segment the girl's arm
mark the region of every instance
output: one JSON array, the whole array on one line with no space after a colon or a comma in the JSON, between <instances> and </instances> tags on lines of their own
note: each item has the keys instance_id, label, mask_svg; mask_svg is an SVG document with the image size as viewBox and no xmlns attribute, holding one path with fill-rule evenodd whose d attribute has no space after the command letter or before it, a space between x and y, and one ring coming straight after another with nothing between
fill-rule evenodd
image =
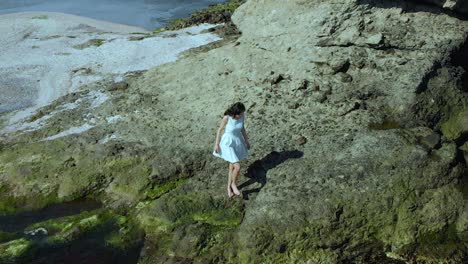
<instances>
[{"instance_id":1,"label":"girl's arm","mask_svg":"<svg viewBox=\"0 0 468 264\"><path fill-rule=\"evenodd\" d=\"M220 123L220 125L217 131L216 139L215 144L215 146L219 145L220 141L220 137L221 133L223 130L228 121L228 116L226 116L228 115L224 116Z\"/></svg>"}]
</instances>

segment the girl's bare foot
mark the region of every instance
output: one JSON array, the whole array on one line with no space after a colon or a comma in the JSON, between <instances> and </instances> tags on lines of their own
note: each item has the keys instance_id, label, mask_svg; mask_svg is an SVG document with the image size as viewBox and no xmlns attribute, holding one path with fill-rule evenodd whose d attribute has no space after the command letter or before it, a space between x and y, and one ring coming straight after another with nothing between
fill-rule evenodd
<instances>
[{"instance_id":1,"label":"girl's bare foot","mask_svg":"<svg viewBox=\"0 0 468 264\"><path fill-rule=\"evenodd\" d=\"M234 195L232 191L230 186L228 186L228 194L229 198L230 198Z\"/></svg>"},{"instance_id":2,"label":"girl's bare foot","mask_svg":"<svg viewBox=\"0 0 468 264\"><path fill-rule=\"evenodd\" d=\"M231 183L231 186L233 191L236 195L240 195L240 194L239 190L238 190L236 185L234 184L236 183Z\"/></svg>"}]
</instances>

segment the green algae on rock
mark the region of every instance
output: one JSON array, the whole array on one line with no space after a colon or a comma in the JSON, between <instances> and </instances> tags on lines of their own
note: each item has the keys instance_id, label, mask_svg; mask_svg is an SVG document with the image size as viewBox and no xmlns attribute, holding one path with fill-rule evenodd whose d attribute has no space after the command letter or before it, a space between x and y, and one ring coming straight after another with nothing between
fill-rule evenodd
<instances>
[{"instance_id":1,"label":"green algae on rock","mask_svg":"<svg viewBox=\"0 0 468 264\"><path fill-rule=\"evenodd\" d=\"M52 219L44 222L34 224L26 228L25 232L31 231L40 228L47 230L47 234L46 243L50 245L55 245L69 242L76 239L81 236L110 224L113 219L111 214L101 209L95 211L85 212L80 214L56 219Z\"/></svg>"},{"instance_id":2,"label":"green algae on rock","mask_svg":"<svg viewBox=\"0 0 468 264\"><path fill-rule=\"evenodd\" d=\"M23 254L24 254L31 248L32 244L29 240L22 238L20 239L15 240L2 244L0 244L0 261L3 263L16 263L17 260L21 258Z\"/></svg>"},{"instance_id":3,"label":"green algae on rock","mask_svg":"<svg viewBox=\"0 0 468 264\"><path fill-rule=\"evenodd\" d=\"M142 227L146 230L146 254L141 263L149 262L168 256L173 256L183 258L193 258L209 260L216 256L220 257L219 252L226 250L226 246L229 242L234 234L235 229L240 225L243 216L241 203L239 201L230 205L226 204L221 200L214 200L210 195L203 193L183 193L175 191L166 194L160 198L138 210L138 218Z\"/></svg>"},{"instance_id":4,"label":"green algae on rock","mask_svg":"<svg viewBox=\"0 0 468 264\"><path fill-rule=\"evenodd\" d=\"M55 203L61 200L57 199L57 194L55 190L45 193L34 191L28 194L14 194L11 188L1 184L0 189L0 215L11 214L20 212L42 208L49 204ZM31 198L34 197L34 199Z\"/></svg>"},{"instance_id":5,"label":"green algae on rock","mask_svg":"<svg viewBox=\"0 0 468 264\"><path fill-rule=\"evenodd\" d=\"M176 178L169 180L169 181L157 184L151 188L147 189L145 192L145 196L149 199L156 199L160 197L164 194L184 184L187 180L188 179L180 179Z\"/></svg>"},{"instance_id":6,"label":"green algae on rock","mask_svg":"<svg viewBox=\"0 0 468 264\"><path fill-rule=\"evenodd\" d=\"M190 17L186 18L177 19L171 20L169 24L166 28L168 30L175 30L203 23L217 24L231 22L231 16L236 9L246 1L244 0L228 0L226 3L216 4L202 10L194 12Z\"/></svg>"},{"instance_id":7,"label":"green algae on rock","mask_svg":"<svg viewBox=\"0 0 468 264\"><path fill-rule=\"evenodd\" d=\"M73 48L83 50L81 49L85 49L94 46L98 47L104 44L107 41L104 39L92 39L84 43L73 46Z\"/></svg>"},{"instance_id":8,"label":"green algae on rock","mask_svg":"<svg viewBox=\"0 0 468 264\"><path fill-rule=\"evenodd\" d=\"M88 194L97 193L104 187L108 187L108 197L124 196L130 202L143 195L142 190L149 182L148 176L152 172L146 160L132 156L112 157L102 156L101 149L93 153L79 147L69 149L67 141L59 140L25 144L18 144L0 153L0 160L2 164L2 179L4 183L14 182L23 184L15 188L15 197L11 196L11 191L1 193L5 198L0 200L0 209L6 213L11 213L17 210L28 210L41 208L48 204L64 201L70 201ZM115 179L109 184L110 178ZM3 187L9 190L13 187Z\"/></svg>"},{"instance_id":9,"label":"green algae on rock","mask_svg":"<svg viewBox=\"0 0 468 264\"><path fill-rule=\"evenodd\" d=\"M468 134L468 110L467 108L463 108L458 110L453 111L453 112L446 122L443 123L441 128L443 133L450 139L455 140L459 139L462 135L464 135Z\"/></svg>"}]
</instances>

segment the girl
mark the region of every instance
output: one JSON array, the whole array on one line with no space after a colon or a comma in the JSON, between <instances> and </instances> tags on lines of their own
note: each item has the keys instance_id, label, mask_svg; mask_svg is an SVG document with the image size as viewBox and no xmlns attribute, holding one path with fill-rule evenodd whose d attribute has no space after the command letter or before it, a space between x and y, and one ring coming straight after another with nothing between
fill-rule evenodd
<instances>
[{"instance_id":1,"label":"girl","mask_svg":"<svg viewBox=\"0 0 468 264\"><path fill-rule=\"evenodd\" d=\"M250 144L244 125L244 118L245 107L241 102L237 102L224 112L224 116L217 131L216 140L213 155L229 162L228 191L228 196L232 198L233 194L240 195L240 193L237 187L237 180L240 170L240 165L239 161L246 159L248 156L248 151L250 148ZM225 131L220 140L220 134L225 126Z\"/></svg>"}]
</instances>

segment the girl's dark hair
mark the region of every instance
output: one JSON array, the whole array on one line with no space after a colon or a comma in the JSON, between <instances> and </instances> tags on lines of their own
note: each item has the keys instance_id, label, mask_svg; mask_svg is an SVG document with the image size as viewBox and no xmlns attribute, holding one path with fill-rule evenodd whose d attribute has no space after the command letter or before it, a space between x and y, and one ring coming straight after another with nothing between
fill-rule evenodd
<instances>
[{"instance_id":1,"label":"girl's dark hair","mask_svg":"<svg viewBox=\"0 0 468 264\"><path fill-rule=\"evenodd\" d=\"M244 104L240 102L236 102L231 106L224 112L224 115L227 115L232 116L242 114L240 113L245 112L245 108Z\"/></svg>"}]
</instances>

